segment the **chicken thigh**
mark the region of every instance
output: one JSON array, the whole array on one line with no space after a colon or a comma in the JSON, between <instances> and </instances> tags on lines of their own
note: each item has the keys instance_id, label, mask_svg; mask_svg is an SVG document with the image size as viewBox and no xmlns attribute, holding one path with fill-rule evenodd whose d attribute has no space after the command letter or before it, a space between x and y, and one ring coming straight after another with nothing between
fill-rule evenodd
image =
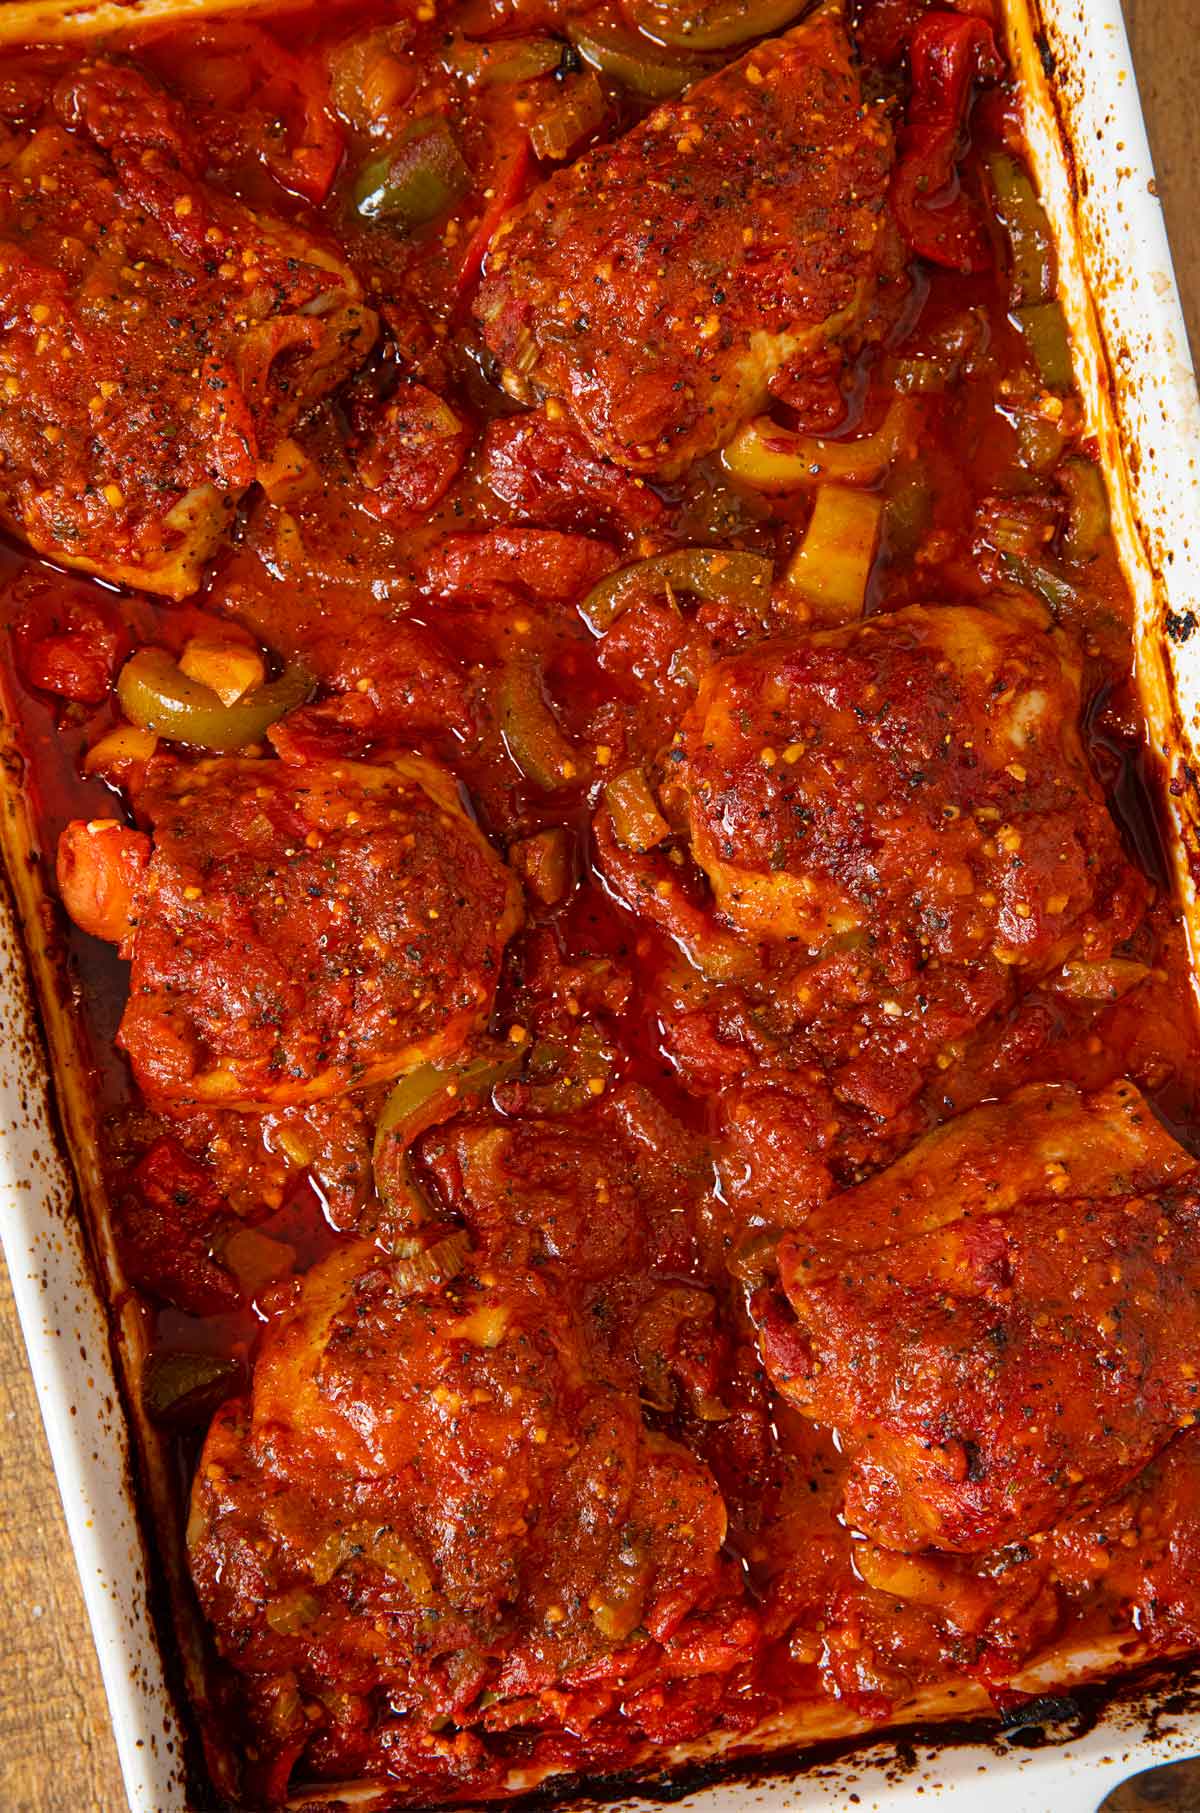
<instances>
[{"instance_id":1,"label":"chicken thigh","mask_svg":"<svg viewBox=\"0 0 1200 1813\"><path fill-rule=\"evenodd\" d=\"M153 826L153 842L110 821L74 822L59 840L59 877L65 904L84 929L116 940L131 962L130 995L118 1036L146 1093L182 1106L203 1103L248 1109L332 1095L455 1055L487 1016L496 989L501 952L521 918L518 884L465 813L453 777L424 758L402 755L386 766L331 762L303 764L235 757L153 765L138 804Z\"/></svg>"},{"instance_id":2,"label":"chicken thigh","mask_svg":"<svg viewBox=\"0 0 1200 1813\"><path fill-rule=\"evenodd\" d=\"M840 7L826 5L788 35L769 40L657 110L624 138L590 153L548 181L496 238L475 311L509 392L526 401L545 394L562 399L595 449L633 471L668 477L722 445L743 418L764 405L770 380L786 366L802 366L861 324L886 244L884 205L893 150L885 113L863 97Z\"/></svg>"},{"instance_id":3,"label":"chicken thigh","mask_svg":"<svg viewBox=\"0 0 1200 1813\"><path fill-rule=\"evenodd\" d=\"M883 1175L831 1199L780 1251L780 1276L791 1312L768 1294L758 1302L765 1357L776 1386L811 1418L836 1430L850 1462L845 1508L848 1520L885 1548L973 1553L1029 1538L1081 1506L1103 1501L1122 1488L1198 1412L1200 1383L1194 1356L1200 1331L1200 1167L1163 1131L1132 1084L1121 1084L1091 1099L1068 1086L1034 1085L938 1129Z\"/></svg>"}]
</instances>

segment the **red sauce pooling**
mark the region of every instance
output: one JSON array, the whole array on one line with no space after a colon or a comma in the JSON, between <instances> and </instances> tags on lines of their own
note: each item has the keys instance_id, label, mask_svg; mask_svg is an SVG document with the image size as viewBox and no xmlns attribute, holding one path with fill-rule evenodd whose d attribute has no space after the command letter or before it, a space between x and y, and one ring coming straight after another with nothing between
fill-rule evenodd
<instances>
[{"instance_id":1,"label":"red sauce pooling","mask_svg":"<svg viewBox=\"0 0 1200 1813\"><path fill-rule=\"evenodd\" d=\"M1112 1637L1153 1654L1195 1644L1198 1481L1187 1372L1192 1155L1200 1150L1199 1072L1188 968L1131 674L1130 615L1078 399L1054 372L1053 255L1024 182L1015 106L984 0L946 10L881 0L753 47L731 5L700 7L700 49L654 42L653 7L522 3L396 16L353 7L147 34L124 50L13 54L0 81L0 345L3 559L4 674L49 894L66 890L60 921L96 1087L117 1246L153 1333L142 1393L194 1484L190 1559L250 1805L278 1804L293 1782L379 1777L405 1802L501 1795L514 1771L614 1772L716 1730L746 1735L780 1707L832 1703L884 1724L922 1687L967 1676L1009 1705L1033 1656ZM148 648L251 699L304 668L297 696L232 751L167 734L127 739L129 659ZM1091 1441L1103 1404L1038 1399L1077 1354L1111 1380L1110 1423ZM1110 1133L1140 1091L1121 1159L1095 1161L1081 1096ZM859 523L857 597L821 511ZM975 1113L1024 1089L999 1158ZM959 1425L988 1338L995 1352L971 1430ZM1046 1101L1076 1129L1047 1165ZM458 1075L455 1095L422 1094L430 1062ZM931 1184L918 1230L903 1163ZM890 1403L864 1376L885 1360Z\"/></svg>"}]
</instances>

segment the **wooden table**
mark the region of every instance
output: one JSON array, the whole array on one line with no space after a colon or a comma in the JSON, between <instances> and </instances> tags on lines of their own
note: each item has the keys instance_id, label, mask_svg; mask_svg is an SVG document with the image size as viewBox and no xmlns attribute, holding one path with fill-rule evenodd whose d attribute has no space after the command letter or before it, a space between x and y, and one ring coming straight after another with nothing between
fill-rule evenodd
<instances>
[{"instance_id":1,"label":"wooden table","mask_svg":"<svg viewBox=\"0 0 1200 1813\"><path fill-rule=\"evenodd\" d=\"M7 1813L125 1813L126 1806L100 1678L10 1294L0 1260L0 1807ZM1200 355L1200 214L1194 193L1200 161L1200 15L1196 0L1124 0L1194 347ZM1194 1776L1174 1804L1181 1813L1200 1804L1200 1788ZM1154 1800L1161 1813L1172 1813L1169 1804Z\"/></svg>"}]
</instances>

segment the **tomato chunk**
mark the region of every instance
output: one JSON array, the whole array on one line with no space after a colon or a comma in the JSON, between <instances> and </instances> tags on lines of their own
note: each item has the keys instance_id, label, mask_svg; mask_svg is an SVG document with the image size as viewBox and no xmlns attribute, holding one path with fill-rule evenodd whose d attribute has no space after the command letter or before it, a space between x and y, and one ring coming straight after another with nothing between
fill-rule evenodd
<instances>
[{"instance_id":1,"label":"tomato chunk","mask_svg":"<svg viewBox=\"0 0 1200 1813\"><path fill-rule=\"evenodd\" d=\"M72 821L60 835L57 856L57 879L64 905L74 922L91 935L117 944L123 955L136 925L136 904L143 891L150 858L150 838L114 820Z\"/></svg>"},{"instance_id":2,"label":"tomato chunk","mask_svg":"<svg viewBox=\"0 0 1200 1813\"><path fill-rule=\"evenodd\" d=\"M18 660L24 679L30 685L76 703L97 704L108 696L119 666L131 650L131 638L115 610L94 591L55 576L34 574L22 578L14 589L13 603L19 606L12 630Z\"/></svg>"}]
</instances>

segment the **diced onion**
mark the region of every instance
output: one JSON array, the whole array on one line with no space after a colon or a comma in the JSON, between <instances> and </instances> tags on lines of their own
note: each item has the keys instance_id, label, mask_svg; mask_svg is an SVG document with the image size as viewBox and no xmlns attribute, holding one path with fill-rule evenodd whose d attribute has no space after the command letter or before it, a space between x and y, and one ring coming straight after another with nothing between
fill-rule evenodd
<instances>
[{"instance_id":1,"label":"diced onion","mask_svg":"<svg viewBox=\"0 0 1200 1813\"><path fill-rule=\"evenodd\" d=\"M217 639L198 637L190 639L183 649L178 664L181 673L207 687L217 695L223 705L231 706L251 691L259 690L266 682L265 666L258 651L245 644Z\"/></svg>"},{"instance_id":2,"label":"diced onion","mask_svg":"<svg viewBox=\"0 0 1200 1813\"><path fill-rule=\"evenodd\" d=\"M101 737L89 750L83 762L85 774L103 773L133 764L147 762L156 750L158 739L155 734L132 724L121 723Z\"/></svg>"},{"instance_id":3,"label":"diced onion","mask_svg":"<svg viewBox=\"0 0 1200 1813\"><path fill-rule=\"evenodd\" d=\"M296 1588L266 1602L263 1615L270 1628L278 1635L291 1635L314 1622L321 1612L320 1602L313 1593L303 1588Z\"/></svg>"},{"instance_id":4,"label":"diced onion","mask_svg":"<svg viewBox=\"0 0 1200 1813\"><path fill-rule=\"evenodd\" d=\"M1088 1001L1117 1001L1145 981L1152 973L1148 966L1126 959L1109 958L1096 961L1073 961L1063 965L1054 982L1055 991L1071 998Z\"/></svg>"},{"instance_id":5,"label":"diced onion","mask_svg":"<svg viewBox=\"0 0 1200 1813\"><path fill-rule=\"evenodd\" d=\"M455 37L442 54L445 65L474 85L485 87L522 83L552 73L560 66L565 48L561 41L547 36L525 36L482 41Z\"/></svg>"},{"instance_id":6,"label":"diced onion","mask_svg":"<svg viewBox=\"0 0 1200 1813\"><path fill-rule=\"evenodd\" d=\"M400 1294L417 1295L451 1281L465 1266L470 1249L470 1237L465 1230L456 1230L429 1246L396 1258L392 1266L392 1282Z\"/></svg>"},{"instance_id":7,"label":"diced onion","mask_svg":"<svg viewBox=\"0 0 1200 1813\"><path fill-rule=\"evenodd\" d=\"M311 1564L311 1574L316 1585L323 1586L349 1561L361 1558L383 1570L403 1584L418 1603L429 1603L435 1595L435 1583L430 1568L413 1546L399 1537L390 1528L365 1521L351 1524L330 1534L315 1552Z\"/></svg>"},{"instance_id":8,"label":"diced onion","mask_svg":"<svg viewBox=\"0 0 1200 1813\"><path fill-rule=\"evenodd\" d=\"M257 1298L265 1288L291 1273L296 1255L293 1246L269 1237L252 1228L238 1228L226 1242L221 1253L222 1262L234 1274L242 1288L251 1299Z\"/></svg>"},{"instance_id":9,"label":"diced onion","mask_svg":"<svg viewBox=\"0 0 1200 1813\"><path fill-rule=\"evenodd\" d=\"M543 160L562 161L571 156L603 123L606 110L605 96L593 72L589 68L583 74L570 79L570 85L542 109L530 125L529 142L534 154Z\"/></svg>"}]
</instances>

